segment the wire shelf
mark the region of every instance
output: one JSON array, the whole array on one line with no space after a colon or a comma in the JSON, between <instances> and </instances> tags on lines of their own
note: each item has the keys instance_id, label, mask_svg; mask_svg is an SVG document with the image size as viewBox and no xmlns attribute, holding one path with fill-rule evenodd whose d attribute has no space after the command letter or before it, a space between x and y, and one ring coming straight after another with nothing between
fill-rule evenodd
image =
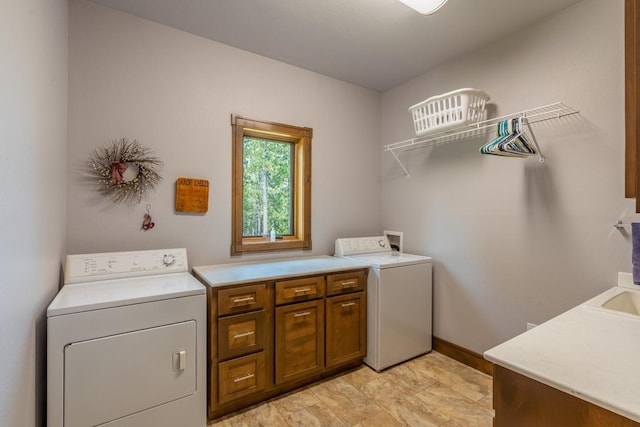
<instances>
[{"instance_id":1,"label":"wire shelf","mask_svg":"<svg viewBox=\"0 0 640 427\"><path fill-rule=\"evenodd\" d=\"M578 113L578 111L560 102L551 104L531 109L462 126L456 129L450 131L423 136L398 142L384 146L384 151L392 151L407 148L421 146L430 146L465 138L471 136L481 135L487 133L490 129L494 129L500 121L520 117L527 120L530 124L557 118Z\"/></svg>"},{"instance_id":2,"label":"wire shelf","mask_svg":"<svg viewBox=\"0 0 640 427\"><path fill-rule=\"evenodd\" d=\"M409 176L409 172L404 165L395 152L397 150L404 150L418 148L429 147L454 141L470 137L483 135L496 128L500 121L521 117L527 125L553 119L557 119L566 116L580 112L560 102L554 103L518 112L470 124L464 125L452 130L418 137L398 142L384 146L384 152L389 151L400 165L407 176ZM545 161L540 153L540 162Z\"/></svg>"}]
</instances>

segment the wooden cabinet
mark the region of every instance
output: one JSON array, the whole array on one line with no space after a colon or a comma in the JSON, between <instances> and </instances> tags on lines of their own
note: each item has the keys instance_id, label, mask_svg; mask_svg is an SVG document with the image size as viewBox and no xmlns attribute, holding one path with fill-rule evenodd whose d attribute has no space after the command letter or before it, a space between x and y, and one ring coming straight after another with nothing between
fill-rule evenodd
<instances>
[{"instance_id":1,"label":"wooden cabinet","mask_svg":"<svg viewBox=\"0 0 640 427\"><path fill-rule=\"evenodd\" d=\"M551 426L574 427L640 427L639 423L549 386L498 365L494 365L494 394L493 399L495 412L494 427L530 427Z\"/></svg>"},{"instance_id":2,"label":"wooden cabinet","mask_svg":"<svg viewBox=\"0 0 640 427\"><path fill-rule=\"evenodd\" d=\"M367 269L356 270L309 276L280 278L276 280L208 288L209 344L209 359L208 416L210 420L359 365L366 353L366 287Z\"/></svg>"},{"instance_id":3,"label":"wooden cabinet","mask_svg":"<svg viewBox=\"0 0 640 427\"><path fill-rule=\"evenodd\" d=\"M625 0L625 198L636 198L636 212L640 212L640 196L639 192L640 186L640 173L638 173L638 165L640 165L640 121L638 117L640 110L640 71L638 66L640 58L639 52L640 40L640 0Z\"/></svg>"}]
</instances>

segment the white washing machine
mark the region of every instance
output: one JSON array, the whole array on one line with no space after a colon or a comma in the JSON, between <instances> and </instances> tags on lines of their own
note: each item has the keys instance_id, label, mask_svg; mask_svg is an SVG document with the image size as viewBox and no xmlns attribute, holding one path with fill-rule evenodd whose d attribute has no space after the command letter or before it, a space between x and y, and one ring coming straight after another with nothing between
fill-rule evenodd
<instances>
[{"instance_id":1,"label":"white washing machine","mask_svg":"<svg viewBox=\"0 0 640 427\"><path fill-rule=\"evenodd\" d=\"M386 236L336 239L334 255L367 263L370 267L367 291L367 354L363 362L377 371L387 368L428 352L432 350L432 261L430 257L409 254L393 251Z\"/></svg>"},{"instance_id":2,"label":"white washing machine","mask_svg":"<svg viewBox=\"0 0 640 427\"><path fill-rule=\"evenodd\" d=\"M47 309L47 427L79 427L98 426L121 427L202 427L206 425L206 288L189 273L186 249L177 249L106 253L67 256L65 268L65 284Z\"/></svg>"}]
</instances>

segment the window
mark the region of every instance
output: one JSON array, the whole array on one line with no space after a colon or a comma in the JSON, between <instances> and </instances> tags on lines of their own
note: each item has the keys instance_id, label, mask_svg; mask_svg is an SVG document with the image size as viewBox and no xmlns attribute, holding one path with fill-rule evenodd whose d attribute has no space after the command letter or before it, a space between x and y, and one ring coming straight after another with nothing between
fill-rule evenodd
<instances>
[{"instance_id":1,"label":"window","mask_svg":"<svg viewBox=\"0 0 640 427\"><path fill-rule=\"evenodd\" d=\"M282 124L252 120L232 115L233 144L232 183L232 236L231 255L237 255L249 252L297 249L311 249L311 194L311 147L312 129ZM272 230L276 239L271 239Z\"/></svg>"}]
</instances>

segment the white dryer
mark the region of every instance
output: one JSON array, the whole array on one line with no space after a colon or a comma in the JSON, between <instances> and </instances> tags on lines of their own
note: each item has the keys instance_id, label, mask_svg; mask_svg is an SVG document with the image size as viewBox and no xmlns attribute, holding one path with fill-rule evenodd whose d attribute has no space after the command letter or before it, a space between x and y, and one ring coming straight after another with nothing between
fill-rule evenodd
<instances>
[{"instance_id":1,"label":"white dryer","mask_svg":"<svg viewBox=\"0 0 640 427\"><path fill-rule=\"evenodd\" d=\"M106 253L67 256L65 268L65 284L47 309L47 396L47 426L52 427L77 427L98 426L121 427L202 427L206 425L206 288L188 272L186 249L177 249Z\"/></svg>"},{"instance_id":2,"label":"white dryer","mask_svg":"<svg viewBox=\"0 0 640 427\"><path fill-rule=\"evenodd\" d=\"M432 259L429 257L392 251L387 236L336 239L334 255L367 263L370 267L367 286L367 354L363 361L377 371L387 368L428 352L432 350Z\"/></svg>"}]
</instances>

